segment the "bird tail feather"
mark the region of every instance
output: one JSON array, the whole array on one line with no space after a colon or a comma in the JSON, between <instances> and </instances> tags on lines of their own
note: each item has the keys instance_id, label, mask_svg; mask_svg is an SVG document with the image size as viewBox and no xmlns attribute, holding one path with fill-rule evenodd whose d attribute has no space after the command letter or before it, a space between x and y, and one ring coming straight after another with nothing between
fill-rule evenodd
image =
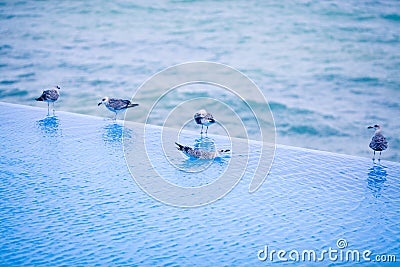
<instances>
[{"instance_id":1,"label":"bird tail feather","mask_svg":"<svg viewBox=\"0 0 400 267\"><path fill-rule=\"evenodd\" d=\"M139 106L139 104L133 104L135 103L127 105L127 109L128 108Z\"/></svg>"},{"instance_id":2,"label":"bird tail feather","mask_svg":"<svg viewBox=\"0 0 400 267\"><path fill-rule=\"evenodd\" d=\"M177 149L181 151L183 151L184 146L176 142L174 143L177 145Z\"/></svg>"}]
</instances>

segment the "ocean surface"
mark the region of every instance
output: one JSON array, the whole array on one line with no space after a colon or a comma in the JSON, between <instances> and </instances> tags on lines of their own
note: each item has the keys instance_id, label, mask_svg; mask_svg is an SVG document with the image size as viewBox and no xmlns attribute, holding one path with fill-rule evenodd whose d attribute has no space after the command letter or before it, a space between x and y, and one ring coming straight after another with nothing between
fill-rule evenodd
<instances>
[{"instance_id":1,"label":"ocean surface","mask_svg":"<svg viewBox=\"0 0 400 267\"><path fill-rule=\"evenodd\" d=\"M154 74L170 66L190 61L211 61L228 65L242 72L258 86L268 100L276 125L277 143L367 157L373 156L367 145L373 133L366 128L370 124L381 124L389 142L389 149L383 153L382 160L400 161L400 3L396 1L287 1L278 1L0 1L0 101L42 107L47 105L33 101L45 89L59 84L62 88L60 100L55 107L59 110L108 117L113 116L103 107L96 107L102 96L130 98L142 84ZM217 120L230 121L223 112L213 112ZM170 112L171 105L159 105L158 113ZM204 96L214 97L209 90ZM143 104L147 99L134 99ZM182 94L193 94L189 89ZM160 126L163 121L153 121ZM189 120L192 115L191 110L187 116Z\"/></svg>"}]
</instances>

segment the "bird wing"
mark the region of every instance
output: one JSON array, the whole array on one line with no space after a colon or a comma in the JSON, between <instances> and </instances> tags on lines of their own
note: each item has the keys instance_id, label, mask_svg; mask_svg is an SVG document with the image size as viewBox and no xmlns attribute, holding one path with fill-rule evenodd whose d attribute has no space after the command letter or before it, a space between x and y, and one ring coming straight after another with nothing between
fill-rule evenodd
<instances>
[{"instance_id":1,"label":"bird wing","mask_svg":"<svg viewBox=\"0 0 400 267\"><path fill-rule=\"evenodd\" d=\"M202 115L204 114L199 113L195 113L194 115L194 119L197 119L205 117Z\"/></svg>"},{"instance_id":2,"label":"bird wing","mask_svg":"<svg viewBox=\"0 0 400 267\"><path fill-rule=\"evenodd\" d=\"M181 151L187 155L187 156L195 158L203 158L204 151L202 151L198 149L189 147L190 146L185 146L175 142L176 145L178 150Z\"/></svg>"},{"instance_id":3,"label":"bird wing","mask_svg":"<svg viewBox=\"0 0 400 267\"><path fill-rule=\"evenodd\" d=\"M385 150L387 148L388 144L388 143L385 137L381 134L378 134L374 135L371 141L369 146L371 149L378 150Z\"/></svg>"},{"instance_id":4,"label":"bird wing","mask_svg":"<svg viewBox=\"0 0 400 267\"><path fill-rule=\"evenodd\" d=\"M212 114L208 113L207 113L205 117L206 120L212 123L216 122L215 121L215 119L214 119Z\"/></svg>"},{"instance_id":5,"label":"bird wing","mask_svg":"<svg viewBox=\"0 0 400 267\"><path fill-rule=\"evenodd\" d=\"M109 106L116 110L120 110L126 108L131 102L129 100L125 100L112 98L110 99L109 100Z\"/></svg>"},{"instance_id":6,"label":"bird wing","mask_svg":"<svg viewBox=\"0 0 400 267\"><path fill-rule=\"evenodd\" d=\"M195 113L194 116L194 118L197 124L201 124L214 123L215 121L212 114L210 113L206 113L205 115L201 113Z\"/></svg>"},{"instance_id":7,"label":"bird wing","mask_svg":"<svg viewBox=\"0 0 400 267\"><path fill-rule=\"evenodd\" d=\"M59 95L59 94L56 90L52 89L48 89L50 90L44 90L40 98L42 98L44 100L52 100L54 101L58 99Z\"/></svg>"}]
</instances>

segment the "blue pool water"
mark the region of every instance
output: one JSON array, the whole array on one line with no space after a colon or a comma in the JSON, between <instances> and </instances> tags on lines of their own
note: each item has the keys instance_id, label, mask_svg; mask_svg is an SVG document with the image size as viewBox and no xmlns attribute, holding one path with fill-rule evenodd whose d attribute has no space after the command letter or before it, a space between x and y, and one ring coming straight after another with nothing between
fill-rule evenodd
<instances>
[{"instance_id":1,"label":"blue pool water","mask_svg":"<svg viewBox=\"0 0 400 267\"><path fill-rule=\"evenodd\" d=\"M157 72L179 63L198 60L214 61L229 65L243 72L258 85L270 103L275 119L278 143L366 157L371 153L365 145L373 134L365 128L371 124L381 124L390 143L384 159L400 162L400 25L400 6L398 1L383 0L373 1L343 0L321 1L275 1L176 1L115 1L98 0L89 1L0 1L0 101L43 106L33 101L43 89L58 84L62 87L59 109L89 115L108 116L106 109L99 109L96 104L104 96L130 98L140 85ZM170 112L170 105L160 106L159 113ZM218 112L218 119L228 121L224 113ZM136 99L142 104L148 99ZM218 97L212 94L204 96Z\"/></svg>"},{"instance_id":2,"label":"blue pool water","mask_svg":"<svg viewBox=\"0 0 400 267\"><path fill-rule=\"evenodd\" d=\"M346 239L349 250L372 250L372 258L377 255L400 255L400 189L400 164L383 160L381 166L374 166L369 158L356 157L278 145L271 171L262 186L253 194L247 193L251 177L247 172L234 189L223 198L211 204L196 208L178 208L163 204L144 193L133 180L124 159L122 138L129 139L134 148L141 134L135 126L125 128L109 119L61 112L57 112L57 117L45 118L46 109L0 103L0 202L0 266L38 265L43 266L80 265L185 266L264 266L271 263L268 258L264 263L257 259L258 252L266 246L272 249L321 251L330 247L337 249L337 240ZM191 175L186 172L170 169L163 160L156 161L156 168L167 171L170 182L187 186L200 186L206 184L229 164L230 155L212 163L206 172ZM353 266L354 262L333 262L326 260L323 265ZM175 162L189 165L186 158L177 153ZM223 138L213 137L221 145L230 145ZM253 168L255 154L250 153L249 168ZM199 134L193 132L191 140L187 136L182 141L196 140ZM156 142L151 147L155 153L162 153ZM144 174L140 166L134 166L137 174ZM256 144L251 145L257 150Z\"/></svg>"}]
</instances>

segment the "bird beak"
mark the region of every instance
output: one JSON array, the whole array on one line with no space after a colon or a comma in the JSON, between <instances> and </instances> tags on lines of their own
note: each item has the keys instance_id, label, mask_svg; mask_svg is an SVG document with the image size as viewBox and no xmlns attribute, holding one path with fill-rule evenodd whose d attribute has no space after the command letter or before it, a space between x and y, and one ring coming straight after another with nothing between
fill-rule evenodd
<instances>
[{"instance_id":1,"label":"bird beak","mask_svg":"<svg viewBox=\"0 0 400 267\"><path fill-rule=\"evenodd\" d=\"M369 126L366 128L370 129L375 128L373 126Z\"/></svg>"},{"instance_id":2,"label":"bird beak","mask_svg":"<svg viewBox=\"0 0 400 267\"><path fill-rule=\"evenodd\" d=\"M97 104L99 105L97 106L99 106L103 103L101 102Z\"/></svg>"}]
</instances>

